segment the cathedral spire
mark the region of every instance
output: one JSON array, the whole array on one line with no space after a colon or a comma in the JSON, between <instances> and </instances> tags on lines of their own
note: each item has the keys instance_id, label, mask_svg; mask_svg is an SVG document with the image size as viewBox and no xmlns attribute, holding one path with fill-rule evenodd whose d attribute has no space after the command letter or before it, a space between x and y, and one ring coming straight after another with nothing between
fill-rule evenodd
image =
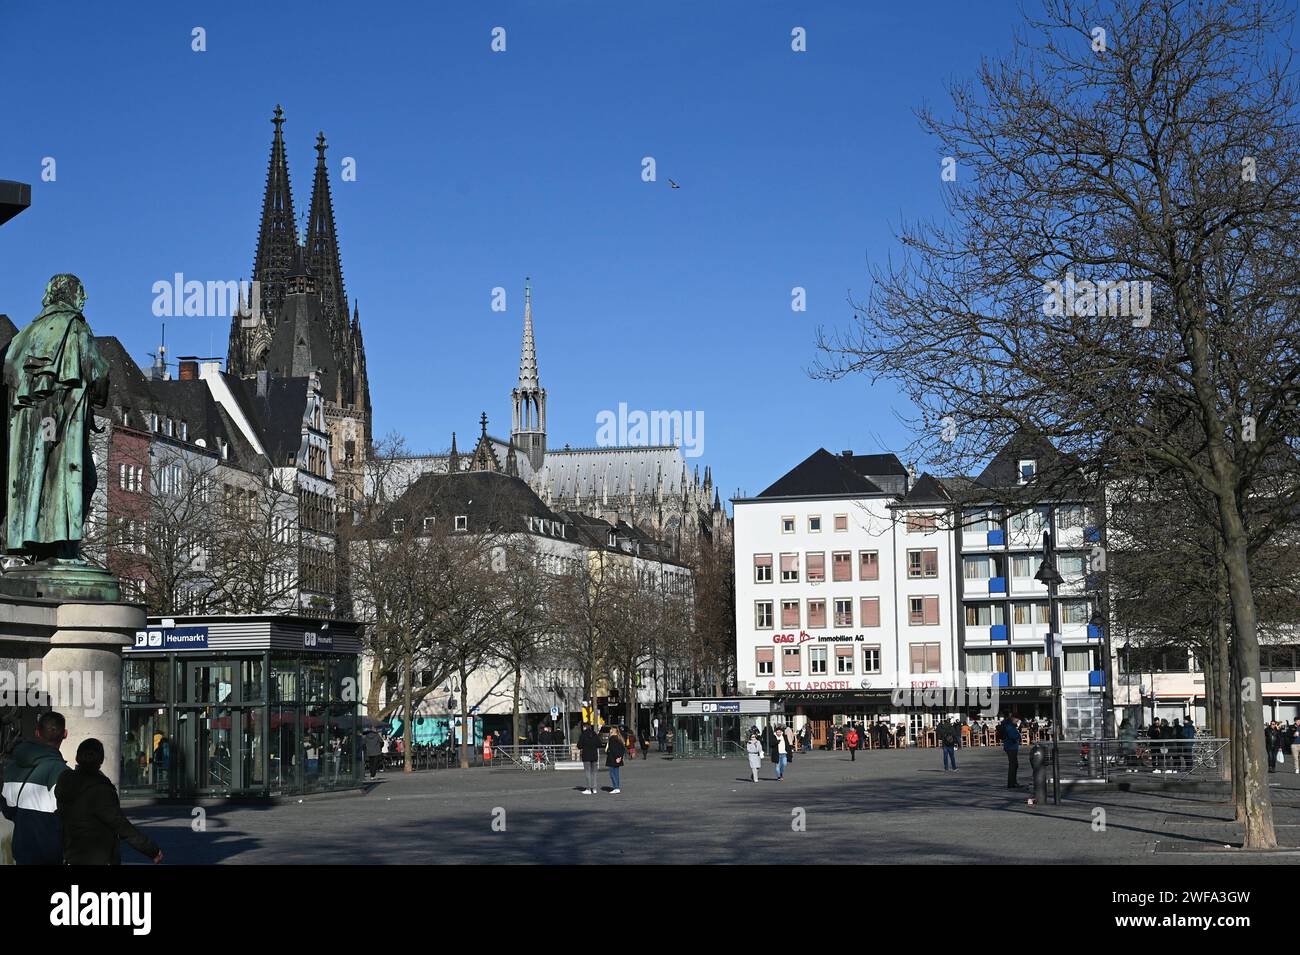
<instances>
[{"instance_id":1,"label":"cathedral spire","mask_svg":"<svg viewBox=\"0 0 1300 955\"><path fill-rule=\"evenodd\" d=\"M531 305L531 281L526 277L525 284L524 326L517 387L512 391L513 416L510 439L528 456L532 470L539 471L544 463L546 444L546 390L540 387Z\"/></svg>"},{"instance_id":2,"label":"cathedral spire","mask_svg":"<svg viewBox=\"0 0 1300 955\"><path fill-rule=\"evenodd\" d=\"M325 154L327 145L324 134L319 132L316 143L317 159L306 236L306 243L309 267L316 277L321 296L323 317L333 341L340 347L346 342L348 335L348 311Z\"/></svg>"},{"instance_id":3,"label":"cathedral spire","mask_svg":"<svg viewBox=\"0 0 1300 955\"><path fill-rule=\"evenodd\" d=\"M278 103L272 120L274 130L252 278L259 285L260 319L273 323L278 316L285 292L285 287L297 245L290 180L283 134L284 112ZM248 326L244 316L232 317L228 370L235 375L251 374L258 369L260 355L247 353L249 337L272 330Z\"/></svg>"},{"instance_id":4,"label":"cathedral spire","mask_svg":"<svg viewBox=\"0 0 1300 955\"><path fill-rule=\"evenodd\" d=\"M452 436L451 447L448 459L448 473L455 473L460 470L459 457L456 444L456 434L453 430Z\"/></svg>"}]
</instances>

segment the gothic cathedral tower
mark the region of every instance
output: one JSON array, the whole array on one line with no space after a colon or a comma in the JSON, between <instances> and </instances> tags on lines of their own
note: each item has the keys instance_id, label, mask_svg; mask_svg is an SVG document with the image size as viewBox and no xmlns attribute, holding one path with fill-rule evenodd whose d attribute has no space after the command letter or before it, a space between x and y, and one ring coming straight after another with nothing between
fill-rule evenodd
<instances>
[{"instance_id":1,"label":"gothic cathedral tower","mask_svg":"<svg viewBox=\"0 0 1300 955\"><path fill-rule=\"evenodd\" d=\"M511 434L511 443L528 457L533 472L541 471L546 451L546 390L540 386L532 319L530 283L526 278L523 337L518 382L512 393L513 412Z\"/></svg>"},{"instance_id":2,"label":"gothic cathedral tower","mask_svg":"<svg viewBox=\"0 0 1300 955\"><path fill-rule=\"evenodd\" d=\"M340 503L358 499L365 456L370 445L371 405L358 306L353 305L350 321L325 154L327 147L323 132L317 135L317 159L305 239L301 244L295 226L291 185L283 134L284 112L277 104L273 118L274 132L253 272L255 295L232 319L227 364L228 373L252 379L262 370L275 377L297 377L319 371Z\"/></svg>"}]
</instances>

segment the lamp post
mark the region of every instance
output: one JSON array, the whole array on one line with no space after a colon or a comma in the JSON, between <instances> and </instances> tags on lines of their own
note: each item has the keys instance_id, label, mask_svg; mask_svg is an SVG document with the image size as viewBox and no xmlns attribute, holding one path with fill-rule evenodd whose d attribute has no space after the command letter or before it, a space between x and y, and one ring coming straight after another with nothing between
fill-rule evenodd
<instances>
[{"instance_id":1,"label":"lamp post","mask_svg":"<svg viewBox=\"0 0 1300 955\"><path fill-rule=\"evenodd\" d=\"M1102 671L1105 684L1102 688L1102 738L1108 738L1113 717L1113 702L1109 695L1113 693L1111 677L1111 662L1109 652L1109 642L1105 625L1105 619L1099 608L1100 596L1098 596L1098 607L1094 608L1089 621L1089 627L1095 627L1100 635L1100 645L1102 656ZM1115 736L1119 736L1116 728Z\"/></svg>"},{"instance_id":2,"label":"lamp post","mask_svg":"<svg viewBox=\"0 0 1300 955\"><path fill-rule=\"evenodd\" d=\"M1052 719L1053 733L1052 742L1053 794L1054 805L1059 805L1059 742L1062 732L1060 693L1061 680L1059 662L1062 653L1058 611L1056 599L1059 585L1064 581L1055 565L1054 545L1051 532L1043 531L1043 560L1034 578L1047 586L1049 603L1049 632L1047 647L1051 655L1052 699Z\"/></svg>"}]
</instances>

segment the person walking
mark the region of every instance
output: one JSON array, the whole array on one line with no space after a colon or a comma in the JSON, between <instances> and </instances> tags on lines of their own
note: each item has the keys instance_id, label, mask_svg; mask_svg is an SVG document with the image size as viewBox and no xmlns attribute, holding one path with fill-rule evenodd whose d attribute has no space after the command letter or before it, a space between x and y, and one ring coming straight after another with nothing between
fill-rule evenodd
<instances>
[{"instance_id":1,"label":"person walking","mask_svg":"<svg viewBox=\"0 0 1300 955\"><path fill-rule=\"evenodd\" d=\"M788 762L793 762L795 755L795 733L792 726L787 725L784 729L784 733L786 745L787 758Z\"/></svg>"},{"instance_id":2,"label":"person walking","mask_svg":"<svg viewBox=\"0 0 1300 955\"><path fill-rule=\"evenodd\" d=\"M65 718L58 712L47 712L37 718L34 740L19 742L3 772L3 786L0 790L0 813L13 824L12 850L15 863L19 865L60 865L63 860L63 843L55 793L60 776L68 768L58 750L67 735Z\"/></svg>"},{"instance_id":3,"label":"person walking","mask_svg":"<svg viewBox=\"0 0 1300 955\"><path fill-rule=\"evenodd\" d=\"M620 772L627 752L627 748L617 728L611 728L606 745L606 765L608 769L612 786L611 794L621 794L620 781Z\"/></svg>"},{"instance_id":4,"label":"person walking","mask_svg":"<svg viewBox=\"0 0 1300 955\"><path fill-rule=\"evenodd\" d=\"M784 776L784 771L787 764L787 750L785 736L782 727L778 725L775 729L772 748L770 751L772 760L776 768L776 781L781 781Z\"/></svg>"},{"instance_id":5,"label":"person walking","mask_svg":"<svg viewBox=\"0 0 1300 955\"><path fill-rule=\"evenodd\" d=\"M1279 748L1279 736L1276 722L1272 720L1265 728L1265 745L1268 759L1269 773L1276 772L1276 758Z\"/></svg>"},{"instance_id":6,"label":"person walking","mask_svg":"<svg viewBox=\"0 0 1300 955\"><path fill-rule=\"evenodd\" d=\"M758 783L758 776L762 758L762 748L757 731L751 733L746 745L747 757L753 783Z\"/></svg>"},{"instance_id":7,"label":"person walking","mask_svg":"<svg viewBox=\"0 0 1300 955\"><path fill-rule=\"evenodd\" d=\"M132 825L122 812L116 787L101 771L105 756L103 744L98 739L88 738L79 745L76 755L76 767L64 769L58 780L56 790L57 812L62 825L62 856L67 865L121 865L120 842L124 841L157 864L163 860L163 853L156 844Z\"/></svg>"},{"instance_id":8,"label":"person walking","mask_svg":"<svg viewBox=\"0 0 1300 955\"><path fill-rule=\"evenodd\" d=\"M650 738L648 734L643 732L640 738L640 742L642 751L642 756L643 760L648 759L648 755L650 748Z\"/></svg>"},{"instance_id":9,"label":"person walking","mask_svg":"<svg viewBox=\"0 0 1300 955\"><path fill-rule=\"evenodd\" d=\"M364 746L366 761L370 779L375 779L382 756L382 742L377 733L372 729L364 732Z\"/></svg>"},{"instance_id":10,"label":"person walking","mask_svg":"<svg viewBox=\"0 0 1300 955\"><path fill-rule=\"evenodd\" d=\"M1294 767L1294 772L1300 775L1300 717L1297 717L1288 729L1289 737L1291 742Z\"/></svg>"},{"instance_id":11,"label":"person walking","mask_svg":"<svg viewBox=\"0 0 1300 955\"><path fill-rule=\"evenodd\" d=\"M582 794L590 795L598 792L597 776L601 742L599 735L590 723L584 723L578 741L578 747L586 778L586 787Z\"/></svg>"},{"instance_id":12,"label":"person walking","mask_svg":"<svg viewBox=\"0 0 1300 955\"><path fill-rule=\"evenodd\" d=\"M1021 742L1020 719L1016 714L1004 720L1000 727L1004 751L1007 757L1008 766L1007 789L1018 789L1018 754Z\"/></svg>"},{"instance_id":13,"label":"person walking","mask_svg":"<svg viewBox=\"0 0 1300 955\"><path fill-rule=\"evenodd\" d=\"M859 741L859 736L855 726L851 724L845 737L845 743L851 754L851 762L856 761L856 753Z\"/></svg>"},{"instance_id":14,"label":"person walking","mask_svg":"<svg viewBox=\"0 0 1300 955\"><path fill-rule=\"evenodd\" d=\"M953 772L957 769L956 747L961 734L951 719L946 719L940 725L938 731L938 737L943 750L944 771L948 771L950 762Z\"/></svg>"}]
</instances>

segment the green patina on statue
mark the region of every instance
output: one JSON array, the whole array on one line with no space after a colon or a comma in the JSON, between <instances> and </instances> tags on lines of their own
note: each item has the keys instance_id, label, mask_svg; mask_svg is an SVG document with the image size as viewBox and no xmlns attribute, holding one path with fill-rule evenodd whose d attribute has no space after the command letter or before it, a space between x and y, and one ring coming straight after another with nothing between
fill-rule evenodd
<instances>
[{"instance_id":1,"label":"green patina on statue","mask_svg":"<svg viewBox=\"0 0 1300 955\"><path fill-rule=\"evenodd\" d=\"M68 273L54 276L46 287L41 313L8 342L3 367L7 429L4 552L24 557L34 564L7 572L0 580L0 590L30 596L117 599L116 580L79 560L85 518L95 488L96 474L89 441L93 423L93 409L107 403L108 369L82 311L87 297L80 279Z\"/></svg>"}]
</instances>

